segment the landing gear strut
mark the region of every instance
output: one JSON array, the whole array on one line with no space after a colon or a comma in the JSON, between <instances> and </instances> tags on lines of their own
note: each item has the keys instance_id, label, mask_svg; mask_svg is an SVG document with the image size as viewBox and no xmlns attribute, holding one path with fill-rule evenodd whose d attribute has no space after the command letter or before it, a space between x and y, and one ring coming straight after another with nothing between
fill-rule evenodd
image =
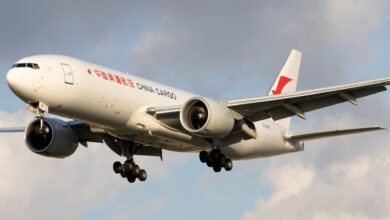
<instances>
[{"instance_id":1,"label":"landing gear strut","mask_svg":"<svg viewBox=\"0 0 390 220\"><path fill-rule=\"evenodd\" d=\"M29 110L34 112L36 116L36 118L40 120L40 126L38 132L41 134L48 133L48 128L45 126L44 121L44 114L49 111L49 107L43 103L41 102L40 101L36 107L35 107L30 104L29 103L28 108Z\"/></svg>"},{"instance_id":2,"label":"landing gear strut","mask_svg":"<svg viewBox=\"0 0 390 220\"><path fill-rule=\"evenodd\" d=\"M206 163L208 167L212 167L215 172L220 172L223 167L226 171L228 171L232 170L233 166L233 163L231 159L225 157L225 155L221 153L222 152L218 149L213 149L210 153L206 151L201 151L199 154L200 161L203 163Z\"/></svg>"},{"instance_id":3,"label":"landing gear strut","mask_svg":"<svg viewBox=\"0 0 390 220\"><path fill-rule=\"evenodd\" d=\"M115 173L120 174L123 178L127 178L127 179L130 183L134 183L138 178L141 181L145 181L147 178L147 174L145 170L144 169L140 169L140 167L136 164L135 163L133 159L127 159L123 164L118 161L114 162L113 167Z\"/></svg>"}]
</instances>

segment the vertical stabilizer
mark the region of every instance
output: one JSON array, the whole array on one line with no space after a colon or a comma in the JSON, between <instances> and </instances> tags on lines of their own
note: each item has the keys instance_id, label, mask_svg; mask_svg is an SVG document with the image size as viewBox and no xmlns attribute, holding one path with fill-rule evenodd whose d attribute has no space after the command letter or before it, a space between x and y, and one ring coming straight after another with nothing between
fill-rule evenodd
<instances>
[{"instance_id":1,"label":"vertical stabilizer","mask_svg":"<svg viewBox=\"0 0 390 220\"><path fill-rule=\"evenodd\" d=\"M295 92L297 87L297 83L299 74L300 65L302 53L300 51L296 50L293 49L290 53L290 54L287 60L282 68L273 85L268 95L277 95L287 93ZM277 123L286 128L290 128L291 118L286 118L284 119L279 120L275 123Z\"/></svg>"}]
</instances>

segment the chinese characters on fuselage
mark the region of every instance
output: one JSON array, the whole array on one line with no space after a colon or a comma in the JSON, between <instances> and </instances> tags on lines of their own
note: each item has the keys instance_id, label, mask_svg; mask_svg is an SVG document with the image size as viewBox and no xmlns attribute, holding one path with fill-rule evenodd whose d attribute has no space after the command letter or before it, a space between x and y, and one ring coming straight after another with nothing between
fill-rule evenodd
<instances>
[{"instance_id":1,"label":"chinese characters on fuselage","mask_svg":"<svg viewBox=\"0 0 390 220\"><path fill-rule=\"evenodd\" d=\"M138 90L152 93L157 95L166 97L172 99L177 99L175 93L159 88L154 88L151 86L141 83L134 83L134 81L128 78L123 77L116 74L111 74L111 73L96 69L93 70L94 75L100 79L113 82L121 85L133 88L137 88ZM89 68L86 72L90 75L92 75L92 72Z\"/></svg>"}]
</instances>

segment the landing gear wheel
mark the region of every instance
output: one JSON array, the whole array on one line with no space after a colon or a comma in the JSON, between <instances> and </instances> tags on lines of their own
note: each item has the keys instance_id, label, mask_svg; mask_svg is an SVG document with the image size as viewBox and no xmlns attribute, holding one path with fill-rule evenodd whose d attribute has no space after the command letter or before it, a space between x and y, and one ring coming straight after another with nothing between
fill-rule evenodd
<instances>
[{"instance_id":1,"label":"landing gear wheel","mask_svg":"<svg viewBox=\"0 0 390 220\"><path fill-rule=\"evenodd\" d=\"M126 178L127 177L127 173L123 172L120 172L120 174L122 178Z\"/></svg>"},{"instance_id":2,"label":"landing gear wheel","mask_svg":"<svg viewBox=\"0 0 390 220\"><path fill-rule=\"evenodd\" d=\"M213 167L213 170L216 172L220 172L221 170L221 166L219 164L215 164Z\"/></svg>"},{"instance_id":3,"label":"landing gear wheel","mask_svg":"<svg viewBox=\"0 0 390 220\"><path fill-rule=\"evenodd\" d=\"M143 169L141 169L139 173L138 178L140 181L145 181L147 178L147 174L145 170Z\"/></svg>"},{"instance_id":4,"label":"landing gear wheel","mask_svg":"<svg viewBox=\"0 0 390 220\"><path fill-rule=\"evenodd\" d=\"M132 175L136 177L139 175L140 171L140 169L138 165L135 165L132 170L131 172L131 176Z\"/></svg>"},{"instance_id":5,"label":"landing gear wheel","mask_svg":"<svg viewBox=\"0 0 390 220\"><path fill-rule=\"evenodd\" d=\"M215 172L220 172L222 169L223 168L227 171L231 171L233 167L233 163L231 159L227 158L226 157L218 148L214 148L209 154L207 151L201 151L199 154L200 161L203 163L206 163L208 167L212 167Z\"/></svg>"},{"instance_id":6,"label":"landing gear wheel","mask_svg":"<svg viewBox=\"0 0 390 220\"><path fill-rule=\"evenodd\" d=\"M123 166L126 173L131 173L133 169L134 165L132 161L128 160L124 163L124 164Z\"/></svg>"},{"instance_id":7,"label":"landing gear wheel","mask_svg":"<svg viewBox=\"0 0 390 220\"><path fill-rule=\"evenodd\" d=\"M134 183L136 179L137 178L131 175L127 177L127 178L130 183Z\"/></svg>"},{"instance_id":8,"label":"landing gear wheel","mask_svg":"<svg viewBox=\"0 0 390 220\"><path fill-rule=\"evenodd\" d=\"M226 171L231 171L233 167L233 163L231 159L226 159L224 167Z\"/></svg>"},{"instance_id":9,"label":"landing gear wheel","mask_svg":"<svg viewBox=\"0 0 390 220\"><path fill-rule=\"evenodd\" d=\"M211 151L210 154L210 159L215 162L216 160L217 162L221 154L219 150L215 150L215 149Z\"/></svg>"},{"instance_id":10,"label":"landing gear wheel","mask_svg":"<svg viewBox=\"0 0 390 220\"><path fill-rule=\"evenodd\" d=\"M145 170L140 168L134 161L132 157L128 157L128 161L127 159L122 165L119 161L114 162L113 167L114 172L121 175L121 177L126 178L130 183L134 183L138 178L141 181L145 181L147 178L147 174Z\"/></svg>"},{"instance_id":11,"label":"landing gear wheel","mask_svg":"<svg viewBox=\"0 0 390 220\"><path fill-rule=\"evenodd\" d=\"M218 159L218 165L221 165L219 166L224 167L225 163L226 163L226 159L225 155L221 154L219 158Z\"/></svg>"},{"instance_id":12,"label":"landing gear wheel","mask_svg":"<svg viewBox=\"0 0 390 220\"><path fill-rule=\"evenodd\" d=\"M119 161L115 161L117 162L114 162L113 167L114 172L117 174L119 174L121 171L122 165Z\"/></svg>"},{"instance_id":13,"label":"landing gear wheel","mask_svg":"<svg viewBox=\"0 0 390 220\"><path fill-rule=\"evenodd\" d=\"M199 154L200 161L203 163L207 162L209 158L209 153L206 151L201 151Z\"/></svg>"}]
</instances>

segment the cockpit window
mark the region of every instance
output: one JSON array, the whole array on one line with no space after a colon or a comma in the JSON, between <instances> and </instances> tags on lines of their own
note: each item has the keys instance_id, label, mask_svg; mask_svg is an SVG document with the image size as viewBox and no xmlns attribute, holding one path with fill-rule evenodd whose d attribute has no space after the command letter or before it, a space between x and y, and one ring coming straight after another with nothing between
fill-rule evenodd
<instances>
[{"instance_id":1,"label":"cockpit window","mask_svg":"<svg viewBox=\"0 0 390 220\"><path fill-rule=\"evenodd\" d=\"M35 63L18 63L14 64L11 68L17 68L26 67L34 69L39 69L39 65Z\"/></svg>"},{"instance_id":2,"label":"cockpit window","mask_svg":"<svg viewBox=\"0 0 390 220\"><path fill-rule=\"evenodd\" d=\"M26 67L26 63L18 63L20 64L16 64L17 69L18 68L22 67Z\"/></svg>"}]
</instances>

